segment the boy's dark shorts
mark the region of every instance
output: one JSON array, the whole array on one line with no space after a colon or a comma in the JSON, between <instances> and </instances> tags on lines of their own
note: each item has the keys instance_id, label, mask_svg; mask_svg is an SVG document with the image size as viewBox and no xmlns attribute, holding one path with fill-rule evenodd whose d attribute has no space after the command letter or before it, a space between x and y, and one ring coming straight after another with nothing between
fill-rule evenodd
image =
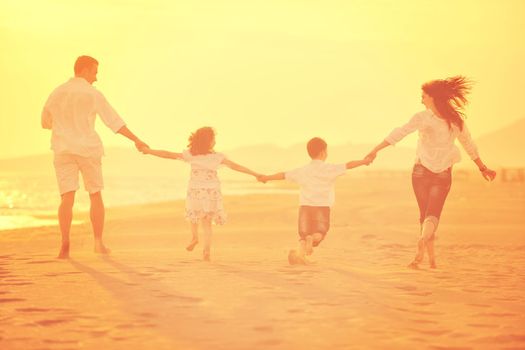
<instances>
[{"instance_id":1,"label":"boy's dark shorts","mask_svg":"<svg viewBox=\"0 0 525 350\"><path fill-rule=\"evenodd\" d=\"M298 232L301 240L305 239L307 235L310 235L315 233L319 233L323 236L321 240L312 244L316 247L325 237L329 229L330 225L330 207L312 206L299 206L298 225Z\"/></svg>"}]
</instances>

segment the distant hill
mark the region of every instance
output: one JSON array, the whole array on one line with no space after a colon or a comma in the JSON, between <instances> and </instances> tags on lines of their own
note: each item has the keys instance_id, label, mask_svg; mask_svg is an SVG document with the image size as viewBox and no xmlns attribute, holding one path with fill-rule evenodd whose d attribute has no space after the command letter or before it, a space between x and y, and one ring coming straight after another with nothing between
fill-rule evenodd
<instances>
[{"instance_id":1,"label":"distant hill","mask_svg":"<svg viewBox=\"0 0 525 350\"><path fill-rule=\"evenodd\" d=\"M187 166L179 161L166 160L138 153L133 147L128 148L106 148L106 155L103 160L105 175L131 176L172 176L176 179L186 178L188 173ZM506 167L525 167L525 117L508 126L485 135L476 140L483 161L493 168ZM237 162L261 172L271 173L295 168L304 164L309 161L305 144L297 144L290 147L283 147L267 144L262 144L242 147L225 151L228 157ZM0 160L0 173L5 172L28 173L54 175L52 164L53 155L50 151L48 154ZM415 158L415 149L404 145L413 146L409 141L395 147L389 147L382 152L370 169L409 169ZM343 145L329 145L329 161L336 163L362 158L374 145L348 143ZM468 168L474 166L468 159L464 153L463 160L458 166ZM225 171L223 176L237 178L231 171Z\"/></svg>"},{"instance_id":2,"label":"distant hill","mask_svg":"<svg viewBox=\"0 0 525 350\"><path fill-rule=\"evenodd\" d=\"M482 160L489 165L495 167L525 167L525 117L506 127L485 135L476 140Z\"/></svg>"}]
</instances>

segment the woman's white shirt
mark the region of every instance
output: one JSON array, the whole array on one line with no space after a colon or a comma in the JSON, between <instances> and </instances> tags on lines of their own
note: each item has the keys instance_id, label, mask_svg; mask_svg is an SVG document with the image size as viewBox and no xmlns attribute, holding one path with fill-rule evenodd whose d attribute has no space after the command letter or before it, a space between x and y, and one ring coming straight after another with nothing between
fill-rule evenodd
<instances>
[{"instance_id":1,"label":"woman's white shirt","mask_svg":"<svg viewBox=\"0 0 525 350\"><path fill-rule=\"evenodd\" d=\"M448 123L443 119L438 117L430 110L426 110L416 114L404 125L393 130L385 139L389 144L394 145L409 134L417 130L419 132L419 136L416 153L416 162L420 162L424 166L433 172L437 173L442 172L461 160L461 155L459 149L455 144L456 137L472 160L479 158L477 149L465 122L461 131L454 123L449 129Z\"/></svg>"}]
</instances>

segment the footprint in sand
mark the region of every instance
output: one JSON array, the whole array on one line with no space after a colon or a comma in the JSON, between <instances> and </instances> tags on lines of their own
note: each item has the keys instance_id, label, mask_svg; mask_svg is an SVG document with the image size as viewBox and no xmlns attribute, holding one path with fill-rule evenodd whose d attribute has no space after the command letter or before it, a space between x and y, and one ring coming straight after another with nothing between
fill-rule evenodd
<instances>
[{"instance_id":1,"label":"footprint in sand","mask_svg":"<svg viewBox=\"0 0 525 350\"><path fill-rule=\"evenodd\" d=\"M475 342L490 343L514 343L516 342L521 343L525 343L525 334L505 334L501 335L493 336L480 338L474 341L477 341Z\"/></svg>"},{"instance_id":2,"label":"footprint in sand","mask_svg":"<svg viewBox=\"0 0 525 350\"><path fill-rule=\"evenodd\" d=\"M36 260L34 261L30 261L26 263L29 264L39 264L54 263L58 261L53 260ZM23 259L18 259L21 260ZM27 260L26 258L25 260Z\"/></svg>"},{"instance_id":3,"label":"footprint in sand","mask_svg":"<svg viewBox=\"0 0 525 350\"><path fill-rule=\"evenodd\" d=\"M33 322L41 326L48 327L46 326L51 326L63 323L66 323L72 321L69 319L46 319L42 320Z\"/></svg>"},{"instance_id":4,"label":"footprint in sand","mask_svg":"<svg viewBox=\"0 0 525 350\"><path fill-rule=\"evenodd\" d=\"M298 313L302 313L305 311L301 309L288 309L287 312L290 313L294 313L292 314Z\"/></svg>"},{"instance_id":5,"label":"footprint in sand","mask_svg":"<svg viewBox=\"0 0 525 350\"><path fill-rule=\"evenodd\" d=\"M499 327L499 326L491 324L467 324L467 326L477 328L481 328L494 329Z\"/></svg>"},{"instance_id":6,"label":"footprint in sand","mask_svg":"<svg viewBox=\"0 0 525 350\"><path fill-rule=\"evenodd\" d=\"M419 329L413 329L413 331L418 333L426 335L439 336L446 334L451 332L451 330L445 330L447 329L442 330L434 329L427 330Z\"/></svg>"},{"instance_id":7,"label":"footprint in sand","mask_svg":"<svg viewBox=\"0 0 525 350\"><path fill-rule=\"evenodd\" d=\"M414 291L418 289L416 286L406 285L403 285L399 286L395 286L395 288L406 291Z\"/></svg>"},{"instance_id":8,"label":"footprint in sand","mask_svg":"<svg viewBox=\"0 0 525 350\"><path fill-rule=\"evenodd\" d=\"M481 316L484 317L488 316L489 317L501 318L506 317L513 317L518 315L514 313L499 313L493 312L495 313L483 313L475 315L473 316L477 317Z\"/></svg>"},{"instance_id":9,"label":"footprint in sand","mask_svg":"<svg viewBox=\"0 0 525 350\"><path fill-rule=\"evenodd\" d=\"M474 303L470 303L466 305L475 307L484 308L490 308L491 306L492 305L484 304L478 304Z\"/></svg>"},{"instance_id":10,"label":"footprint in sand","mask_svg":"<svg viewBox=\"0 0 525 350\"><path fill-rule=\"evenodd\" d=\"M57 339L59 340L51 339L44 339L43 341L44 343L55 344L76 344L80 342L77 340L63 340Z\"/></svg>"},{"instance_id":11,"label":"footprint in sand","mask_svg":"<svg viewBox=\"0 0 525 350\"><path fill-rule=\"evenodd\" d=\"M253 327L253 330L260 332L273 332L274 330L275 329L271 326L257 326Z\"/></svg>"},{"instance_id":12,"label":"footprint in sand","mask_svg":"<svg viewBox=\"0 0 525 350\"><path fill-rule=\"evenodd\" d=\"M42 308L30 307L28 308L17 308L16 311L21 312L48 312L53 310L49 308Z\"/></svg>"},{"instance_id":13,"label":"footprint in sand","mask_svg":"<svg viewBox=\"0 0 525 350\"><path fill-rule=\"evenodd\" d=\"M276 339L267 339L269 340L264 340L257 343L264 346L277 346L282 344L283 342L282 340Z\"/></svg>"},{"instance_id":14,"label":"footprint in sand","mask_svg":"<svg viewBox=\"0 0 525 350\"><path fill-rule=\"evenodd\" d=\"M422 306L427 306L432 305L435 303L431 302L414 302L413 305Z\"/></svg>"},{"instance_id":15,"label":"footprint in sand","mask_svg":"<svg viewBox=\"0 0 525 350\"><path fill-rule=\"evenodd\" d=\"M416 291L407 293L408 294L416 296L427 296L432 295L432 292L430 291Z\"/></svg>"},{"instance_id":16,"label":"footprint in sand","mask_svg":"<svg viewBox=\"0 0 525 350\"><path fill-rule=\"evenodd\" d=\"M17 298L0 298L0 303L18 302L21 302L26 300L27 299Z\"/></svg>"},{"instance_id":17,"label":"footprint in sand","mask_svg":"<svg viewBox=\"0 0 525 350\"><path fill-rule=\"evenodd\" d=\"M411 319L411 321L419 324L435 324L439 322L431 320L423 319Z\"/></svg>"},{"instance_id":18,"label":"footprint in sand","mask_svg":"<svg viewBox=\"0 0 525 350\"><path fill-rule=\"evenodd\" d=\"M7 285L13 286L30 285L35 284L31 282L23 281L25 282L17 282L7 283L3 283L4 286L9 286Z\"/></svg>"}]
</instances>

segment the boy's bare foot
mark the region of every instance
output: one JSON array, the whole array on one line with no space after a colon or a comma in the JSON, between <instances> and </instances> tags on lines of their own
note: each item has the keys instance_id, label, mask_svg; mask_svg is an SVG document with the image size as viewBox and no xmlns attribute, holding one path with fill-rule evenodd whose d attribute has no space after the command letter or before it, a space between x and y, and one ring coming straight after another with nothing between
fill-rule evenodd
<instances>
[{"instance_id":1,"label":"boy's bare foot","mask_svg":"<svg viewBox=\"0 0 525 350\"><path fill-rule=\"evenodd\" d=\"M198 243L198 239L196 239L194 238L189 244L186 248L187 251L192 251L194 248Z\"/></svg>"},{"instance_id":2,"label":"boy's bare foot","mask_svg":"<svg viewBox=\"0 0 525 350\"><path fill-rule=\"evenodd\" d=\"M307 255L311 255L313 252L313 240L312 236L308 236L307 240L306 238L305 250L305 254Z\"/></svg>"},{"instance_id":3,"label":"boy's bare foot","mask_svg":"<svg viewBox=\"0 0 525 350\"><path fill-rule=\"evenodd\" d=\"M289 251L288 257L288 261L290 265L303 264L305 264L305 260L304 257L300 256L297 251L292 249L292 250Z\"/></svg>"},{"instance_id":4,"label":"boy's bare foot","mask_svg":"<svg viewBox=\"0 0 525 350\"><path fill-rule=\"evenodd\" d=\"M69 242L67 243L62 243L60 251L58 256L56 257L59 259L68 259L70 258L69 253Z\"/></svg>"},{"instance_id":5,"label":"boy's bare foot","mask_svg":"<svg viewBox=\"0 0 525 350\"><path fill-rule=\"evenodd\" d=\"M297 253L295 250L290 250L288 256L288 261L290 265L293 265L297 263L296 261Z\"/></svg>"},{"instance_id":6,"label":"boy's bare foot","mask_svg":"<svg viewBox=\"0 0 525 350\"><path fill-rule=\"evenodd\" d=\"M209 263L210 259L210 252L208 251L204 251L203 254L203 259L204 261L208 261Z\"/></svg>"},{"instance_id":7,"label":"boy's bare foot","mask_svg":"<svg viewBox=\"0 0 525 350\"><path fill-rule=\"evenodd\" d=\"M430 262L430 268L433 269L437 269L437 266L435 261L431 261L433 262Z\"/></svg>"},{"instance_id":8,"label":"boy's bare foot","mask_svg":"<svg viewBox=\"0 0 525 350\"><path fill-rule=\"evenodd\" d=\"M95 242L94 252L100 254L105 255L109 255L111 252L111 250L105 246L102 242Z\"/></svg>"}]
</instances>

